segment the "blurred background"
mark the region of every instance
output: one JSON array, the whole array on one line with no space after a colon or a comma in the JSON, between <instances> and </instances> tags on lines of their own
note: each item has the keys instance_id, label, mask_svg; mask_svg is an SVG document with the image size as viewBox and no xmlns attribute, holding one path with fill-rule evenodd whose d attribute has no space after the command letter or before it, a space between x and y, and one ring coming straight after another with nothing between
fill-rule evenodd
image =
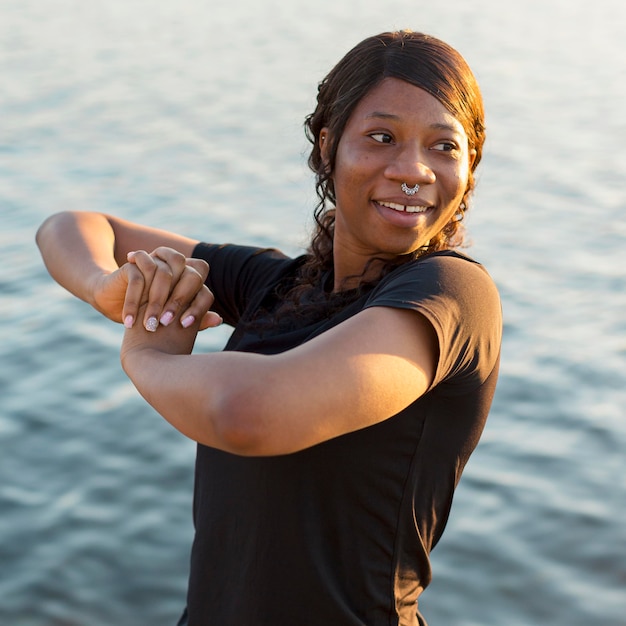
<instances>
[{"instance_id":1,"label":"blurred background","mask_svg":"<svg viewBox=\"0 0 626 626\"><path fill-rule=\"evenodd\" d=\"M49 214L65 208L107 212L209 241L272 245L297 255L307 243L315 197L301 122L313 108L318 82L343 54L365 36L406 27L436 35L456 47L469 61L482 87L487 111L488 138L473 207L467 218L472 245L467 252L486 265L502 292L505 326L501 379L488 425L457 492L448 529L433 554L434 580L419 603L431 626L625 626L626 622L626 128L623 112L626 99L626 6L622 1L540 0L359 1L145 0L0 0L0 623L21 626L173 626L184 604L190 543L194 447L144 404L121 371L118 355L121 330L63 291L47 276L34 243L35 230ZM198 351L220 350L228 333L226 328L201 334Z\"/></svg>"}]
</instances>

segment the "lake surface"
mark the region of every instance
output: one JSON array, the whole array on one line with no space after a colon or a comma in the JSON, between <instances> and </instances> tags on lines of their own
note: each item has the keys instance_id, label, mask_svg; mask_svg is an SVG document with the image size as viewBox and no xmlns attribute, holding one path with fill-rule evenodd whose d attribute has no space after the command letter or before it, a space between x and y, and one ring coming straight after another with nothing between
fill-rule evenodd
<instances>
[{"instance_id":1,"label":"lake surface","mask_svg":"<svg viewBox=\"0 0 626 626\"><path fill-rule=\"evenodd\" d=\"M318 81L347 50L367 35L405 26L439 36L464 53L482 85L487 108L488 140L469 226L473 246L467 251L486 265L500 288L506 320L501 377L488 426L460 484L447 531L433 554L434 580L420 603L431 626L626 626L626 124L623 112L626 99L626 5L617 0L506 3L496 0L430 2L329 0L315 2L163 0L0 0L0 623L15 626L172 626L183 606L191 535L191 499L194 447L144 404L121 371L117 355L122 331L60 289L46 274L33 241L36 228L53 211L71 208L104 211L207 240L277 246L296 255L307 240L314 197L301 121L312 109ZM218 350L225 342L226 328L202 334L198 350Z\"/></svg>"}]
</instances>

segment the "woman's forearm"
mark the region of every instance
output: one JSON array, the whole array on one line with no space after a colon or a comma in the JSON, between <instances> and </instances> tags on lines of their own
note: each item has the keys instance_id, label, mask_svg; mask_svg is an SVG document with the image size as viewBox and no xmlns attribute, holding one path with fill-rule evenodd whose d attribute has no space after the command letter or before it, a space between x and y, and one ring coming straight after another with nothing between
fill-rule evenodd
<instances>
[{"instance_id":1,"label":"woman's forearm","mask_svg":"<svg viewBox=\"0 0 626 626\"><path fill-rule=\"evenodd\" d=\"M145 343L132 346L126 337L122 351L121 360L123 368L138 391L157 412L182 434L199 443L238 454L258 453L258 442L248 419L242 420L231 398L233 386L252 361L261 360L263 356L231 352L197 355L190 354L195 333L187 329L175 329L179 336L186 335L189 339L173 344L167 345L167 340L161 341L153 335ZM170 329L160 329L155 335L165 335ZM253 402L247 408L255 407Z\"/></svg>"},{"instance_id":2,"label":"woman's forearm","mask_svg":"<svg viewBox=\"0 0 626 626\"><path fill-rule=\"evenodd\" d=\"M123 368L138 390L154 409L183 434L200 443L236 454L257 456L286 454L299 451L327 440L374 424L399 413L429 390L435 376L438 345L435 331L426 318L411 311L382 307L371 307L296 347L271 355L232 351L198 355L191 355L197 324L186 329L174 324L150 334L139 326L125 331L121 356Z\"/></svg>"},{"instance_id":3,"label":"woman's forearm","mask_svg":"<svg viewBox=\"0 0 626 626\"><path fill-rule=\"evenodd\" d=\"M121 363L125 372L144 399L167 421L184 435L199 443L237 454L266 454L276 451L281 444L279 436L266 441L268 422L265 406L270 390L275 391L276 385L270 385L267 378L269 357L253 353L224 352L196 355L191 354L198 329L197 323L186 329L176 324L161 328L155 333L149 333L139 326L126 330L121 350Z\"/></svg>"},{"instance_id":4,"label":"woman's forearm","mask_svg":"<svg viewBox=\"0 0 626 626\"><path fill-rule=\"evenodd\" d=\"M79 298L93 305L93 284L99 278L116 270L118 266L114 256L115 238L113 229L104 215L93 213L84 213L64 212L53 215L44 222L37 232L36 240L49 273L63 287Z\"/></svg>"},{"instance_id":5,"label":"woman's forearm","mask_svg":"<svg viewBox=\"0 0 626 626\"><path fill-rule=\"evenodd\" d=\"M176 316L184 313L183 319L204 319L203 328L216 325L221 321L218 315L209 316L207 312L213 301L212 295L204 285L208 271L208 264L198 259L190 259L196 241L173 233L132 223L109 215L85 212L62 212L49 217L39 229L36 237L43 259L50 274L60 285L110 319L131 327L138 319L137 314L140 306L146 305L144 323L154 330L154 323L160 320L166 325Z\"/></svg>"}]
</instances>

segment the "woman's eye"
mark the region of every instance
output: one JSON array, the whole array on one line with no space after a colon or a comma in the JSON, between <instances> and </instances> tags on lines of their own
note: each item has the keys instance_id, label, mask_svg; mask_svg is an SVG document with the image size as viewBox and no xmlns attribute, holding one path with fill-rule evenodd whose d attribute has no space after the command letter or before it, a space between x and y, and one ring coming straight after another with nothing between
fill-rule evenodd
<instances>
[{"instance_id":1,"label":"woman's eye","mask_svg":"<svg viewBox=\"0 0 626 626\"><path fill-rule=\"evenodd\" d=\"M370 134L370 137L374 139L376 141L382 143L390 143L394 140L393 139L391 135L387 133L379 132L381 133L374 133Z\"/></svg>"},{"instance_id":2,"label":"woman's eye","mask_svg":"<svg viewBox=\"0 0 626 626\"><path fill-rule=\"evenodd\" d=\"M456 144L455 144L451 142L439 142L433 146L433 149L440 151L449 152L456 150Z\"/></svg>"}]
</instances>

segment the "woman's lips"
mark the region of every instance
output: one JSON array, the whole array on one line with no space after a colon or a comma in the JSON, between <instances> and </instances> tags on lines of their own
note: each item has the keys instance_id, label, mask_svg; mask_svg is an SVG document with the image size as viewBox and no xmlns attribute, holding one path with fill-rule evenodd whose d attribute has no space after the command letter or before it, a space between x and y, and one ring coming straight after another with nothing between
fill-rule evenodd
<instances>
[{"instance_id":1,"label":"woman's lips","mask_svg":"<svg viewBox=\"0 0 626 626\"><path fill-rule=\"evenodd\" d=\"M430 207L426 205L406 205L393 202L383 201L375 201L377 205L387 208L391 209L398 212L411 213L423 213L427 211Z\"/></svg>"}]
</instances>

